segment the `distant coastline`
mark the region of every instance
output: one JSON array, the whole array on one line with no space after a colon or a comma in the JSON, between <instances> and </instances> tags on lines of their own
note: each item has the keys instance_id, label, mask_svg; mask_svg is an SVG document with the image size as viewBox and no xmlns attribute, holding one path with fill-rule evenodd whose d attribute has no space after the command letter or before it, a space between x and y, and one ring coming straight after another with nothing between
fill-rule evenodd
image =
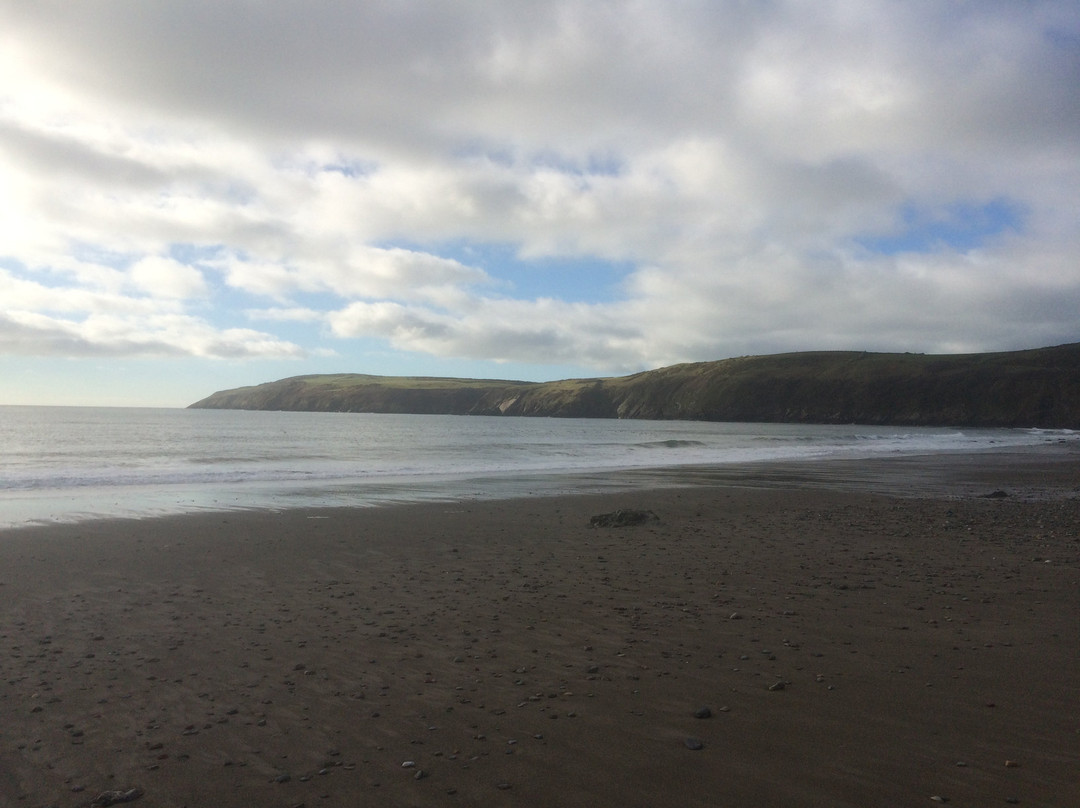
<instances>
[{"instance_id":1,"label":"distant coastline","mask_svg":"<svg viewBox=\"0 0 1080 808\"><path fill-rule=\"evenodd\" d=\"M750 422L930 426L1080 428L1080 342L1060 346L1021 351L955 355L898 354L849 351L791 353L676 365L626 376L544 382L340 374L297 376L255 386L219 391L189 406L198 409L219 409L600 418Z\"/></svg>"}]
</instances>

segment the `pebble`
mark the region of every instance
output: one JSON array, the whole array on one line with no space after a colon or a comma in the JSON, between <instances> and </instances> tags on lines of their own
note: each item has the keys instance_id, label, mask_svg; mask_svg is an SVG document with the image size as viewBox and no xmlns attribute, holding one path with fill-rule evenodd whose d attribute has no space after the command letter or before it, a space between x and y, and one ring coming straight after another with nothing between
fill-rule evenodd
<instances>
[{"instance_id":1,"label":"pebble","mask_svg":"<svg viewBox=\"0 0 1080 808\"><path fill-rule=\"evenodd\" d=\"M125 790L117 790L102 792L89 804L94 808L103 808L118 804L132 802L143 796L143 790L136 788Z\"/></svg>"},{"instance_id":2,"label":"pebble","mask_svg":"<svg viewBox=\"0 0 1080 808\"><path fill-rule=\"evenodd\" d=\"M702 707L695 711L694 716L699 719L706 719L712 717L712 710L706 706Z\"/></svg>"},{"instance_id":3,"label":"pebble","mask_svg":"<svg viewBox=\"0 0 1080 808\"><path fill-rule=\"evenodd\" d=\"M699 739L691 737L689 737L684 740L684 744L687 749L694 751L702 750L704 747L704 742Z\"/></svg>"}]
</instances>

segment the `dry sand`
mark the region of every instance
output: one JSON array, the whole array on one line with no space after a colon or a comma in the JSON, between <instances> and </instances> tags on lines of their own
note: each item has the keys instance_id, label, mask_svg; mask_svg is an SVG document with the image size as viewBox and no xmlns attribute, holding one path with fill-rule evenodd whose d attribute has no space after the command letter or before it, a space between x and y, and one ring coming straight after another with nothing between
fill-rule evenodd
<instances>
[{"instance_id":1,"label":"dry sand","mask_svg":"<svg viewBox=\"0 0 1080 808\"><path fill-rule=\"evenodd\" d=\"M0 806L85 806L136 788L138 808L190 806L919 806L945 801L957 806L1071 806L1080 804L1080 503L1075 463L1054 499L912 498L802 488L757 490L723 486L610 495L271 513L233 513L23 529L0 534ZM660 520L635 527L590 528L590 516L619 508L650 508Z\"/></svg>"}]
</instances>

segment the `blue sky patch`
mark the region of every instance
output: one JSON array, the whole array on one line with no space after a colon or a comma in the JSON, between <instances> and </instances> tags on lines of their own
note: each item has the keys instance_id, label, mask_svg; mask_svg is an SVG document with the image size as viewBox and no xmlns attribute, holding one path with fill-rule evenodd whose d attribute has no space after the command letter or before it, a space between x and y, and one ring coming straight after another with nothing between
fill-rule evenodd
<instances>
[{"instance_id":1,"label":"blue sky patch","mask_svg":"<svg viewBox=\"0 0 1080 808\"><path fill-rule=\"evenodd\" d=\"M552 150L538 152L529 162L531 166L551 169L574 176L618 176L625 171L625 163L623 159L614 153L591 153L583 160L569 158Z\"/></svg>"},{"instance_id":2,"label":"blue sky patch","mask_svg":"<svg viewBox=\"0 0 1080 808\"><path fill-rule=\"evenodd\" d=\"M25 275L27 271L24 263L16 259L5 256L0 256L0 268L11 272L18 275Z\"/></svg>"},{"instance_id":3,"label":"blue sky patch","mask_svg":"<svg viewBox=\"0 0 1080 808\"><path fill-rule=\"evenodd\" d=\"M169 245L168 256L182 264L196 265L202 262L208 262L220 257L225 250L224 245L200 245L188 243L174 243Z\"/></svg>"},{"instance_id":4,"label":"blue sky patch","mask_svg":"<svg viewBox=\"0 0 1080 808\"><path fill-rule=\"evenodd\" d=\"M486 243L466 241L456 241L440 245L403 243L381 244L376 246L389 249L394 247L425 252L458 261L465 265L482 269L497 282L491 292L497 296L518 299L554 298L569 302L596 303L606 302L619 297L618 286L634 267L631 261L611 261L594 256L520 258L517 245L505 243Z\"/></svg>"},{"instance_id":5,"label":"blue sky patch","mask_svg":"<svg viewBox=\"0 0 1080 808\"><path fill-rule=\"evenodd\" d=\"M506 147L477 142L472 142L462 146L454 152L454 157L461 160L482 159L505 168L525 166L531 169L548 169L576 177L603 176L618 176L626 172L626 159L614 150L593 151L581 156L553 149L542 149L525 153Z\"/></svg>"},{"instance_id":6,"label":"blue sky patch","mask_svg":"<svg viewBox=\"0 0 1080 808\"><path fill-rule=\"evenodd\" d=\"M903 206L899 213L899 225L896 232L884 235L858 237L856 242L870 251L889 255L903 253L927 253L949 248L962 252L978 248L1005 232L1022 230L1025 211L1019 203L1003 198L998 198L986 203L958 202L941 209L924 208L912 203Z\"/></svg>"},{"instance_id":7,"label":"blue sky patch","mask_svg":"<svg viewBox=\"0 0 1080 808\"><path fill-rule=\"evenodd\" d=\"M372 161L356 160L341 160L336 162L328 163L321 165L319 170L323 172L338 173L348 178L354 178L368 176L374 173L378 167L377 163Z\"/></svg>"}]
</instances>

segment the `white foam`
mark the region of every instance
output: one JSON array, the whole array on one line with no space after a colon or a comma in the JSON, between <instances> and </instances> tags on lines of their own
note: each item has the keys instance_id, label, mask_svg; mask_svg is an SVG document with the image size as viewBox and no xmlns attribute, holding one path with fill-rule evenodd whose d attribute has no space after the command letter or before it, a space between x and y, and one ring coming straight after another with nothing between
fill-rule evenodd
<instances>
[{"instance_id":1,"label":"white foam","mask_svg":"<svg viewBox=\"0 0 1080 808\"><path fill-rule=\"evenodd\" d=\"M664 468L810 459L851 458L955 452L1080 440L1080 433L1068 430L997 429L987 430L550 419L208 411L0 407L0 525L115 515L132 515L303 500L306 504L343 499L354 503L369 498L414 498L433 491L495 489L507 479L578 473L597 475L630 469ZM462 487L463 480L483 481Z\"/></svg>"}]
</instances>

